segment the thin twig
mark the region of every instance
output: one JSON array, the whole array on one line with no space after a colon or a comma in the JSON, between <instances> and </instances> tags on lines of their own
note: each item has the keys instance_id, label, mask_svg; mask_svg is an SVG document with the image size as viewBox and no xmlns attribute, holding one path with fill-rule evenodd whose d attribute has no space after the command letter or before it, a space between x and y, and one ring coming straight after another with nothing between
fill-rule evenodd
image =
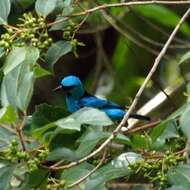
<instances>
[{"instance_id":1,"label":"thin twig","mask_svg":"<svg viewBox=\"0 0 190 190\"><path fill-rule=\"evenodd\" d=\"M88 13L77 26L73 33L72 38L72 40L75 36L78 30L80 29L87 19L89 15Z\"/></svg>"},{"instance_id":2,"label":"thin twig","mask_svg":"<svg viewBox=\"0 0 190 190\"><path fill-rule=\"evenodd\" d=\"M80 178L80 179L69 185L68 184L68 188L70 188L74 186L78 185L86 179L91 175L104 163L106 156L106 152L105 150L102 158L96 167L94 168L88 173L84 176Z\"/></svg>"},{"instance_id":3,"label":"thin twig","mask_svg":"<svg viewBox=\"0 0 190 190\"><path fill-rule=\"evenodd\" d=\"M164 45L164 43L161 43L154 40L142 34L129 25L121 19L119 19L115 16L111 14L112 17L129 31L133 34L137 36L140 39L145 42L149 43L151 45L158 47L163 47ZM174 45L170 45L169 48L170 49L186 49L190 47L190 44L172 44Z\"/></svg>"},{"instance_id":4,"label":"thin twig","mask_svg":"<svg viewBox=\"0 0 190 190\"><path fill-rule=\"evenodd\" d=\"M142 43L138 40L135 38L130 34L126 31L124 30L116 24L115 20L103 10L101 11L104 17L113 27L114 28L126 38L130 41L137 45L138 46L144 49L148 52L154 55L157 55L158 53L159 52L150 47ZM167 58L169 57L165 55L165 58Z\"/></svg>"},{"instance_id":5,"label":"thin twig","mask_svg":"<svg viewBox=\"0 0 190 190\"><path fill-rule=\"evenodd\" d=\"M125 132L122 133L126 135L130 134L144 130L148 129L153 128L156 126L157 126L157 123L158 125L161 121L159 118L158 120L144 125L139 127L133 128L131 128Z\"/></svg>"},{"instance_id":6,"label":"thin twig","mask_svg":"<svg viewBox=\"0 0 190 190\"><path fill-rule=\"evenodd\" d=\"M25 143L24 138L23 132L21 128L16 128L17 133L22 147L23 151L26 151Z\"/></svg>"},{"instance_id":7,"label":"thin twig","mask_svg":"<svg viewBox=\"0 0 190 190\"><path fill-rule=\"evenodd\" d=\"M96 11L108 8L117 7L127 7L137 5L141 5L158 4L167 4L165 5L174 4L172 5L179 4L190 4L190 1L189 0L185 1L161 1L153 0L151 1L138 1L128 2L118 3L104 4L87 10L77 13L73 14L68 16L68 18L73 17L82 16ZM53 22L48 24L48 26L52 26L52 25L60 23L60 22L65 21L65 16L64 18Z\"/></svg>"},{"instance_id":8,"label":"thin twig","mask_svg":"<svg viewBox=\"0 0 190 190\"><path fill-rule=\"evenodd\" d=\"M24 114L23 119L20 125L21 126L16 126L16 130L21 144L23 151L26 151L25 141L24 138L23 129L25 122L26 117Z\"/></svg>"},{"instance_id":9,"label":"thin twig","mask_svg":"<svg viewBox=\"0 0 190 190\"><path fill-rule=\"evenodd\" d=\"M139 14L132 10L134 9L130 8L129 9L132 13L132 14L142 21L150 27L159 32L164 36L168 38L170 35L170 34L161 28L156 24L155 24L149 20L145 17L143 17L143 16ZM189 42L177 37L176 37L172 40L174 41L187 46L188 48L189 46Z\"/></svg>"},{"instance_id":10,"label":"thin twig","mask_svg":"<svg viewBox=\"0 0 190 190\"><path fill-rule=\"evenodd\" d=\"M151 1L137 1L129 2L117 3L113 3L100 5L96 7L83 11L82 12L73 14L72 16L80 16L100 10L108 8L117 7L123 7L128 6L141 5L158 4L167 4L165 5L172 4L190 4L190 1L189 0L183 1L161 1L153 0Z\"/></svg>"},{"instance_id":11,"label":"thin twig","mask_svg":"<svg viewBox=\"0 0 190 190\"><path fill-rule=\"evenodd\" d=\"M137 93L128 111L125 115L121 122L119 124L109 137L95 150L91 153L85 157L75 162L71 162L71 163L66 165L54 168L50 167L52 169L56 170L69 168L77 165L85 161L86 161L96 155L104 149L117 135L120 131L121 129L126 123L130 115L134 110L147 84L155 72L161 60L165 54L170 44L178 31L182 24L189 15L190 13L190 7L185 13L178 23L168 39L163 48L155 60L155 61L152 67L144 81Z\"/></svg>"}]
</instances>

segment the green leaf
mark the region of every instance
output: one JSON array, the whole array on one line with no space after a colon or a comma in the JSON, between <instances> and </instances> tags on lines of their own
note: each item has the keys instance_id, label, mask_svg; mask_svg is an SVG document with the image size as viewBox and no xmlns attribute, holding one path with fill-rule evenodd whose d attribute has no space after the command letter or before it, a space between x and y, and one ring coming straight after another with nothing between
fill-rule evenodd
<instances>
[{"instance_id":1,"label":"green leaf","mask_svg":"<svg viewBox=\"0 0 190 190\"><path fill-rule=\"evenodd\" d=\"M35 128L39 128L57 120L66 116L67 116L68 113L66 111L63 107L53 106L49 105L45 103L37 106L36 107L34 114L33 112L32 119L32 126L35 130Z\"/></svg>"},{"instance_id":2,"label":"green leaf","mask_svg":"<svg viewBox=\"0 0 190 190\"><path fill-rule=\"evenodd\" d=\"M102 111L98 110L99 109L89 108L86 107L81 109L67 117L59 120L53 123L56 125L60 128L68 130L71 130L80 131L81 125L87 124L85 125L102 126L108 126L113 124L113 123L109 117Z\"/></svg>"},{"instance_id":3,"label":"green leaf","mask_svg":"<svg viewBox=\"0 0 190 190\"><path fill-rule=\"evenodd\" d=\"M30 72L29 70L29 66L25 65L27 64L23 64L18 66L6 75L4 76L1 88L1 98L3 106L6 106L10 104L14 107L19 109L25 112L30 101L33 89L34 80L33 77L33 72Z\"/></svg>"},{"instance_id":4,"label":"green leaf","mask_svg":"<svg viewBox=\"0 0 190 190\"><path fill-rule=\"evenodd\" d=\"M51 13L56 7L57 0L37 0L35 5L35 9L38 15L41 16L45 17Z\"/></svg>"},{"instance_id":5,"label":"green leaf","mask_svg":"<svg viewBox=\"0 0 190 190\"><path fill-rule=\"evenodd\" d=\"M96 190L103 186L105 183L111 180L130 175L130 169L129 171L127 166L126 168L125 165L115 165L115 161L116 163L118 158L115 158L117 159L113 161L104 166L96 171L95 173L90 176L88 180L83 184L80 185L86 187L83 189L88 190Z\"/></svg>"},{"instance_id":6,"label":"green leaf","mask_svg":"<svg viewBox=\"0 0 190 190\"><path fill-rule=\"evenodd\" d=\"M189 140L190 138L190 132L189 127L190 117L189 116L190 112L190 108L188 107L184 112L180 118L180 127L184 134Z\"/></svg>"},{"instance_id":7,"label":"green leaf","mask_svg":"<svg viewBox=\"0 0 190 190\"><path fill-rule=\"evenodd\" d=\"M85 163L80 164L79 166L73 167L63 171L63 173L61 175L61 179L64 179L65 180L67 184L73 183L74 182L83 176L89 173L90 170L94 168L93 167L91 164Z\"/></svg>"},{"instance_id":8,"label":"green leaf","mask_svg":"<svg viewBox=\"0 0 190 190\"><path fill-rule=\"evenodd\" d=\"M175 168L174 168L168 172L168 176L169 182L173 185L179 186L177 185L179 185L187 190L189 190L190 188L190 165L180 165Z\"/></svg>"},{"instance_id":9,"label":"green leaf","mask_svg":"<svg viewBox=\"0 0 190 190\"><path fill-rule=\"evenodd\" d=\"M16 47L10 52L6 59L5 63L4 68L3 70L5 75L7 74L14 69L19 65L25 62L25 64L27 64L34 65L39 57L39 50L37 48L31 47Z\"/></svg>"},{"instance_id":10,"label":"green leaf","mask_svg":"<svg viewBox=\"0 0 190 190\"><path fill-rule=\"evenodd\" d=\"M36 64L34 68L34 74L36 79L39 78L50 75L52 74L47 70L41 67L40 65Z\"/></svg>"},{"instance_id":11,"label":"green leaf","mask_svg":"<svg viewBox=\"0 0 190 190\"><path fill-rule=\"evenodd\" d=\"M22 111L26 111L30 101L33 94L34 78L34 74L33 72L29 72L25 74L21 82L20 81L20 86L19 90L17 94L17 103L18 109L19 107Z\"/></svg>"},{"instance_id":12,"label":"green leaf","mask_svg":"<svg viewBox=\"0 0 190 190\"><path fill-rule=\"evenodd\" d=\"M80 131L81 127L81 124L77 122L76 121L75 119L69 116L69 117L64 118L59 120L53 123L55 124L55 125L62 129L67 130L65 131L69 130Z\"/></svg>"},{"instance_id":13,"label":"green leaf","mask_svg":"<svg viewBox=\"0 0 190 190\"><path fill-rule=\"evenodd\" d=\"M74 9L71 4L72 1L70 0L66 0L65 3L62 13L62 15L67 16L68 16L72 13Z\"/></svg>"},{"instance_id":14,"label":"green leaf","mask_svg":"<svg viewBox=\"0 0 190 190\"><path fill-rule=\"evenodd\" d=\"M188 102L184 104L174 112L166 119L168 120L175 119L183 114L186 109L190 106L190 102Z\"/></svg>"},{"instance_id":15,"label":"green leaf","mask_svg":"<svg viewBox=\"0 0 190 190\"><path fill-rule=\"evenodd\" d=\"M140 134L133 134L131 140L132 141L131 144L132 148L138 149L142 148L147 149L149 148L149 142L150 144L149 140L150 139L145 136L146 135Z\"/></svg>"},{"instance_id":16,"label":"green leaf","mask_svg":"<svg viewBox=\"0 0 190 190\"><path fill-rule=\"evenodd\" d=\"M48 123L48 118L45 118L45 122L48 124L41 128L38 127L43 123L44 118L42 118L39 116L38 115L40 121L43 121L40 124L39 122L37 129L33 131L33 134L37 137L43 136L44 133L51 130L57 126L56 130L53 132L52 137L53 138L60 133L61 134L68 134L78 132L81 130L81 126L84 125L89 125L98 127L108 126L112 124L114 124L113 123L107 115L103 112L97 109L91 108L82 108L76 112L66 117L50 123ZM44 111L48 113L48 111L46 110ZM123 137L122 140L124 140Z\"/></svg>"},{"instance_id":17,"label":"green leaf","mask_svg":"<svg viewBox=\"0 0 190 190\"><path fill-rule=\"evenodd\" d=\"M159 5L147 5L145 6L141 5L139 6L134 6L133 9L134 10L139 13L148 18L150 18L156 21L165 26L174 28L180 20L180 15L179 17L176 13L169 9L163 6ZM182 33L189 37L190 35L190 28L187 23L184 23L180 29Z\"/></svg>"},{"instance_id":18,"label":"green leaf","mask_svg":"<svg viewBox=\"0 0 190 190\"><path fill-rule=\"evenodd\" d=\"M75 152L70 149L63 147L64 148L59 148L55 149L51 152L50 153L46 159L46 160L51 161L55 161L63 159L69 161L73 161L77 159L77 156L76 158Z\"/></svg>"},{"instance_id":19,"label":"green leaf","mask_svg":"<svg viewBox=\"0 0 190 190\"><path fill-rule=\"evenodd\" d=\"M16 10L21 12L25 10L34 4L36 0L22 0L16 1L18 0L13 0L10 2L14 5L13 6Z\"/></svg>"},{"instance_id":20,"label":"green leaf","mask_svg":"<svg viewBox=\"0 0 190 190\"><path fill-rule=\"evenodd\" d=\"M33 71L31 71L32 66L33 66L39 57L39 51L37 48L29 47L24 47L22 48L16 48L12 50L7 59L4 69L5 76L4 76L1 87L1 96L2 106L6 106L10 104L15 108L18 108L24 112L26 111L32 95L34 82L34 75ZM16 58L19 57L20 55L20 58Z\"/></svg>"},{"instance_id":21,"label":"green leaf","mask_svg":"<svg viewBox=\"0 0 190 190\"><path fill-rule=\"evenodd\" d=\"M179 65L189 60L190 58L190 51L188 51L188 52L184 54L181 58L179 62Z\"/></svg>"},{"instance_id":22,"label":"green leaf","mask_svg":"<svg viewBox=\"0 0 190 190\"><path fill-rule=\"evenodd\" d=\"M0 170L0 189L5 190L9 190L11 189L10 182L13 175L13 173L15 166L10 164L10 163L0 163L1 164L2 164Z\"/></svg>"},{"instance_id":23,"label":"green leaf","mask_svg":"<svg viewBox=\"0 0 190 190\"><path fill-rule=\"evenodd\" d=\"M54 64L64 55L70 52L71 52L72 48L72 46L70 42L66 41L59 41L57 42L52 44L49 48L47 52L46 59L46 61L49 67L50 68L52 69Z\"/></svg>"},{"instance_id":24,"label":"green leaf","mask_svg":"<svg viewBox=\"0 0 190 190\"><path fill-rule=\"evenodd\" d=\"M173 119L169 120L164 121L157 126L151 131L150 135L152 139L153 142L155 142L158 138L164 140L164 141L168 138L179 137L178 133L177 132L175 127L176 123L177 122Z\"/></svg>"},{"instance_id":25,"label":"green leaf","mask_svg":"<svg viewBox=\"0 0 190 190\"><path fill-rule=\"evenodd\" d=\"M40 138L44 139L44 133L47 133L51 130L57 127L57 126L52 123L48 124L43 127L38 128L34 129L33 130L32 132L33 136L37 137L35 138Z\"/></svg>"},{"instance_id":26,"label":"green leaf","mask_svg":"<svg viewBox=\"0 0 190 190\"><path fill-rule=\"evenodd\" d=\"M57 21L57 23L51 26L50 31L63 30L68 26L69 26L69 23L67 19L65 18L67 17L59 16L58 16L55 21L56 23ZM59 22L60 21L62 22Z\"/></svg>"},{"instance_id":27,"label":"green leaf","mask_svg":"<svg viewBox=\"0 0 190 190\"><path fill-rule=\"evenodd\" d=\"M40 187L44 182L48 176L48 171L43 169L38 169L40 170L35 170L35 171L29 174L28 173L24 181L24 182L21 186L20 188L19 186L19 190L33 189L34 187L34 189L38 188L36 189L40 188Z\"/></svg>"},{"instance_id":28,"label":"green leaf","mask_svg":"<svg viewBox=\"0 0 190 190\"><path fill-rule=\"evenodd\" d=\"M4 72L5 76L7 74L16 67L20 64L25 60L26 52L26 48L20 48L16 47L18 48L14 48L9 54L6 59L4 67Z\"/></svg>"},{"instance_id":29,"label":"green leaf","mask_svg":"<svg viewBox=\"0 0 190 190\"><path fill-rule=\"evenodd\" d=\"M81 123L79 124L84 124L98 126L108 126L113 125L113 123L111 119L105 114L105 112L99 110L94 108L90 108L84 107L86 108L83 108L69 116L70 117L76 120L76 122Z\"/></svg>"},{"instance_id":30,"label":"green leaf","mask_svg":"<svg viewBox=\"0 0 190 190\"><path fill-rule=\"evenodd\" d=\"M6 149L9 145L11 141L11 140L16 138L16 135L8 130L8 129L0 127L0 151L2 151L6 150ZM9 127L8 125L7 128Z\"/></svg>"},{"instance_id":31,"label":"green leaf","mask_svg":"<svg viewBox=\"0 0 190 190\"><path fill-rule=\"evenodd\" d=\"M10 12L11 5L10 0L1 0L0 3L0 25L5 24L7 23L7 19Z\"/></svg>"},{"instance_id":32,"label":"green leaf","mask_svg":"<svg viewBox=\"0 0 190 190\"><path fill-rule=\"evenodd\" d=\"M96 131L90 128L89 129L86 134L82 136L83 137L79 140L80 142L80 144L77 150L76 151L76 156L79 158L83 157L90 153L95 147L99 141L107 139L111 134L111 132ZM129 139L123 135L122 134L118 134L116 138L114 140L118 142L122 142L123 144L127 144L129 145L131 143Z\"/></svg>"},{"instance_id":33,"label":"green leaf","mask_svg":"<svg viewBox=\"0 0 190 190\"><path fill-rule=\"evenodd\" d=\"M17 114L12 106L6 106L8 107L4 107L0 109L0 124L13 124L17 119Z\"/></svg>"}]
</instances>

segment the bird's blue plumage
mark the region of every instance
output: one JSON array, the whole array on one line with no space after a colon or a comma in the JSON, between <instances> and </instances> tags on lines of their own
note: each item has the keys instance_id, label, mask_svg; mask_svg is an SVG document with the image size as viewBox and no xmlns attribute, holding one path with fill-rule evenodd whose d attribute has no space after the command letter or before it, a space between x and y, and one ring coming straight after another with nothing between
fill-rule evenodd
<instances>
[{"instance_id":1,"label":"bird's blue plumage","mask_svg":"<svg viewBox=\"0 0 190 190\"><path fill-rule=\"evenodd\" d=\"M84 107L91 107L99 109L103 111L113 120L121 120L125 114L126 112L124 108L111 101L105 100L106 99L101 99L95 96L91 95L85 91L82 83L78 77L70 75L70 76L65 77L61 82L61 86L64 91L65 89L66 95L66 102L68 110L69 111L72 113ZM147 117L138 115L137 114L133 114L133 116L131 114L131 118L132 117L140 119L147 119Z\"/></svg>"}]
</instances>

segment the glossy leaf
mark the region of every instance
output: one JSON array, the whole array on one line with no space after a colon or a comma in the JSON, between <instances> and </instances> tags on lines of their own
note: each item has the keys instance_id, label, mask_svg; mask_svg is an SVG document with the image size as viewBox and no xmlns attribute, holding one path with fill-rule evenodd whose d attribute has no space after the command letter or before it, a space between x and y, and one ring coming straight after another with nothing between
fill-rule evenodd
<instances>
[{"instance_id":1,"label":"glossy leaf","mask_svg":"<svg viewBox=\"0 0 190 190\"><path fill-rule=\"evenodd\" d=\"M95 147L99 141L107 139L111 134L111 132L96 131L91 129L90 129L88 133L82 137L79 141L80 141L80 144L77 150L76 149L76 154L78 158L84 157L84 156L89 154ZM123 135L122 134L118 134L116 138L114 140L117 142L122 142L123 144L127 144L129 145L131 143L129 139Z\"/></svg>"},{"instance_id":2,"label":"glossy leaf","mask_svg":"<svg viewBox=\"0 0 190 190\"><path fill-rule=\"evenodd\" d=\"M2 24L6 24L7 23L7 19L10 12L11 5L10 0L1 0L0 3L0 26Z\"/></svg>"},{"instance_id":3,"label":"glossy leaf","mask_svg":"<svg viewBox=\"0 0 190 190\"><path fill-rule=\"evenodd\" d=\"M121 168L120 165L115 165L116 161L117 163L117 157L115 160L111 162L97 170L94 174L91 175L88 180L87 179L83 186L85 186L84 190L95 190L100 188L101 187L107 182L111 180L130 175L130 169L129 171L127 166L126 168L123 164Z\"/></svg>"},{"instance_id":4,"label":"glossy leaf","mask_svg":"<svg viewBox=\"0 0 190 190\"><path fill-rule=\"evenodd\" d=\"M89 173L90 170L94 168L93 167L91 164L85 163L84 163L80 164L80 165L69 169L62 172L61 179L64 179L68 185L69 184L75 182L77 180L88 173Z\"/></svg>"},{"instance_id":5,"label":"glossy leaf","mask_svg":"<svg viewBox=\"0 0 190 190\"><path fill-rule=\"evenodd\" d=\"M37 64L34 68L34 72L35 78L39 78L50 75L52 74L47 70L43 68L39 65Z\"/></svg>"},{"instance_id":6,"label":"glossy leaf","mask_svg":"<svg viewBox=\"0 0 190 190\"><path fill-rule=\"evenodd\" d=\"M17 1L14 0L10 2L12 3L14 8L19 11L21 11L25 10L34 4L36 0L21 0Z\"/></svg>"},{"instance_id":7,"label":"glossy leaf","mask_svg":"<svg viewBox=\"0 0 190 190\"><path fill-rule=\"evenodd\" d=\"M167 120L161 123L152 130L150 135L152 139L153 143L154 142L159 138L165 141L168 138L178 137L179 136L177 132L175 127L176 125L176 123L174 119L170 119L172 120Z\"/></svg>"},{"instance_id":8,"label":"glossy leaf","mask_svg":"<svg viewBox=\"0 0 190 190\"><path fill-rule=\"evenodd\" d=\"M1 163L4 165L1 165L0 172L0 189L5 190L10 190L11 188L10 182L13 175L14 167L15 166L8 163Z\"/></svg>"},{"instance_id":9,"label":"glossy leaf","mask_svg":"<svg viewBox=\"0 0 190 190\"><path fill-rule=\"evenodd\" d=\"M34 73L33 72L29 72L25 74L20 84L20 86L19 90L17 94L17 103L18 109L19 107L22 111L26 111L26 110L28 106L30 101L33 94L34 77Z\"/></svg>"},{"instance_id":10,"label":"glossy leaf","mask_svg":"<svg viewBox=\"0 0 190 190\"><path fill-rule=\"evenodd\" d=\"M39 56L39 51L35 48L31 48L28 47L24 48L16 48L11 55L7 61L5 65L4 70L5 75L2 82L1 89L1 98L3 106L6 106L10 104L14 107L19 109L25 112L27 108L31 98L33 90L34 80L34 74L32 70L31 71L31 66L33 66L37 60ZM22 59L17 59L21 53L21 55ZM18 50L20 54L15 54ZM14 62L14 57L16 61L17 60L18 61ZM13 64L11 62L12 60Z\"/></svg>"},{"instance_id":11,"label":"glossy leaf","mask_svg":"<svg viewBox=\"0 0 190 190\"><path fill-rule=\"evenodd\" d=\"M5 75L7 74L14 69L14 68L23 63L31 65L34 65L39 57L39 50L37 48L31 47L16 47L10 52L6 59L4 68L3 70Z\"/></svg>"},{"instance_id":12,"label":"glossy leaf","mask_svg":"<svg viewBox=\"0 0 190 190\"><path fill-rule=\"evenodd\" d=\"M85 124L97 126L106 126L113 125L113 123L111 119L105 114L105 112L99 110L94 108L90 108L84 107L86 108L83 108L76 112L71 115L70 117L74 118L75 120L81 124Z\"/></svg>"},{"instance_id":13,"label":"glossy leaf","mask_svg":"<svg viewBox=\"0 0 190 190\"><path fill-rule=\"evenodd\" d=\"M59 16L58 16L55 21L55 22L59 22L57 23L52 26L51 25L50 31L63 30L68 26L69 26L69 23L67 19L65 18L67 17Z\"/></svg>"},{"instance_id":14,"label":"glossy leaf","mask_svg":"<svg viewBox=\"0 0 190 190\"><path fill-rule=\"evenodd\" d=\"M3 71L4 69L4 73L5 75L16 67L20 64L23 63L24 59L25 61L26 52L26 48L14 48L9 54L6 59L5 65Z\"/></svg>"},{"instance_id":15,"label":"glossy leaf","mask_svg":"<svg viewBox=\"0 0 190 190\"><path fill-rule=\"evenodd\" d=\"M19 190L23 190L30 189L40 188L40 187L46 179L48 176L48 171L43 169L38 169L40 170L35 170L34 172L30 173L27 174L25 179L22 185L21 186L20 188L19 186Z\"/></svg>"},{"instance_id":16,"label":"glossy leaf","mask_svg":"<svg viewBox=\"0 0 190 190\"><path fill-rule=\"evenodd\" d=\"M57 42L52 44L49 48L47 52L46 59L46 61L49 67L50 68L52 69L54 64L64 55L65 55L70 52L71 52L72 48L72 46L70 42L66 41L59 41Z\"/></svg>"},{"instance_id":17,"label":"glossy leaf","mask_svg":"<svg viewBox=\"0 0 190 190\"><path fill-rule=\"evenodd\" d=\"M38 128L55 121L66 116L67 116L67 114L66 110L62 107L55 106L49 105L45 103L37 106L36 107L34 114L33 112L32 119L32 124L33 128Z\"/></svg>"},{"instance_id":18,"label":"glossy leaf","mask_svg":"<svg viewBox=\"0 0 190 190\"><path fill-rule=\"evenodd\" d=\"M73 12L74 8L72 6L72 0L65 0L64 2L62 14L65 16L67 16L71 14Z\"/></svg>"},{"instance_id":19,"label":"glossy leaf","mask_svg":"<svg viewBox=\"0 0 190 190\"><path fill-rule=\"evenodd\" d=\"M0 151L5 151L9 145L11 141L12 140L17 138L15 133L13 133L9 130L5 128L1 127L0 128ZM9 127L11 126L7 126L7 128Z\"/></svg>"},{"instance_id":20,"label":"glossy leaf","mask_svg":"<svg viewBox=\"0 0 190 190\"><path fill-rule=\"evenodd\" d=\"M80 131L82 125L86 124L87 125L100 126L100 127L104 126L108 126L113 124L113 123L109 117L103 112L97 109L91 108L87 108L85 107L75 112L67 117L54 122L54 124L58 126L59 128L67 130L71 130Z\"/></svg>"},{"instance_id":21,"label":"glossy leaf","mask_svg":"<svg viewBox=\"0 0 190 190\"><path fill-rule=\"evenodd\" d=\"M74 152L75 151L70 150L72 149L65 148L63 147L64 148L59 148L55 149L51 152L50 153L47 158L48 161L55 161L60 159L64 159L69 161L73 161L76 160L77 157L76 156Z\"/></svg>"},{"instance_id":22,"label":"glossy leaf","mask_svg":"<svg viewBox=\"0 0 190 190\"><path fill-rule=\"evenodd\" d=\"M177 186L180 185L180 187L185 188L186 190L190 189L190 165L180 165L175 168L174 168L170 171L168 173L169 182L172 184Z\"/></svg>"},{"instance_id":23,"label":"glossy leaf","mask_svg":"<svg viewBox=\"0 0 190 190\"><path fill-rule=\"evenodd\" d=\"M12 106L6 106L8 107L4 107L0 109L0 123L3 124L14 124L12 123L16 122L17 118L17 114Z\"/></svg>"},{"instance_id":24,"label":"glossy leaf","mask_svg":"<svg viewBox=\"0 0 190 190\"><path fill-rule=\"evenodd\" d=\"M35 5L35 9L38 15L41 16L45 17L51 13L55 8L56 6L57 0L37 0Z\"/></svg>"}]
</instances>

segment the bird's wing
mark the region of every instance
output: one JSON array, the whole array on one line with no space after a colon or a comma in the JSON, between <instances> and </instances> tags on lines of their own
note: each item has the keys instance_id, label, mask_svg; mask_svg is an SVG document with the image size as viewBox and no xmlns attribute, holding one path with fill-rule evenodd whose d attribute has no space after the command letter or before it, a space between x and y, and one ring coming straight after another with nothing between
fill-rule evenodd
<instances>
[{"instance_id":1,"label":"bird's wing","mask_svg":"<svg viewBox=\"0 0 190 190\"><path fill-rule=\"evenodd\" d=\"M110 108L110 109L112 108L123 109L122 107L110 101L103 99L101 99L91 95L90 95L83 97L79 102L80 106L83 107L92 107L101 109Z\"/></svg>"}]
</instances>

